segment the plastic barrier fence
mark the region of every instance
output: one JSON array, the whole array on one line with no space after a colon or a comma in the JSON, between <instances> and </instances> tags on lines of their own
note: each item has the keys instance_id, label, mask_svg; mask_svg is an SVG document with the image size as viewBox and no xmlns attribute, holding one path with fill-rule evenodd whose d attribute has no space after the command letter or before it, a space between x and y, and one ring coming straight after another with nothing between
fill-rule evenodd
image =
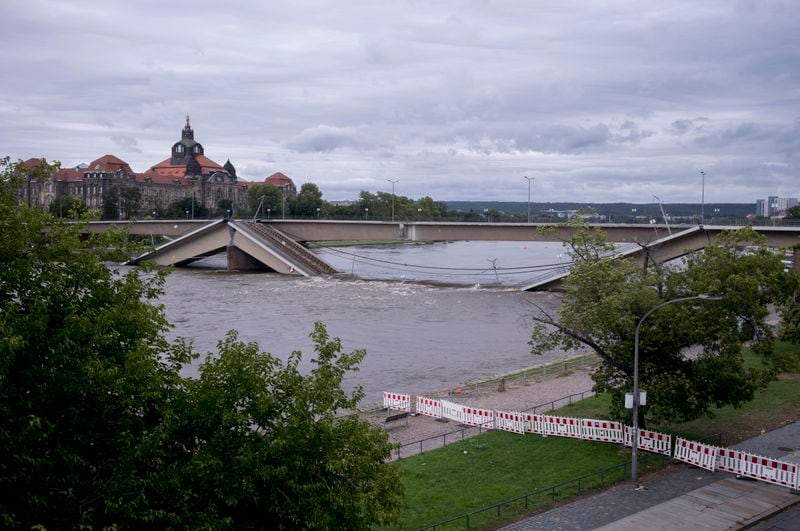
<instances>
[{"instance_id":1,"label":"plastic barrier fence","mask_svg":"<svg viewBox=\"0 0 800 531\"><path fill-rule=\"evenodd\" d=\"M465 423L465 417L464 413L465 407L462 405L451 402L442 399L441 404L441 417L456 421L460 423Z\"/></svg>"},{"instance_id":2,"label":"plastic barrier fence","mask_svg":"<svg viewBox=\"0 0 800 531\"><path fill-rule=\"evenodd\" d=\"M495 427L500 430L507 431L520 434L524 434L526 430L526 415L517 412L495 411Z\"/></svg>"},{"instance_id":3,"label":"plastic barrier fence","mask_svg":"<svg viewBox=\"0 0 800 531\"><path fill-rule=\"evenodd\" d=\"M589 440L617 443L622 444L624 440L623 429L623 425L619 422L605 420L587 419L581 419L582 438Z\"/></svg>"},{"instance_id":4,"label":"plastic barrier fence","mask_svg":"<svg viewBox=\"0 0 800 531\"><path fill-rule=\"evenodd\" d=\"M435 418L441 418L442 414L442 410L440 401L422 396L417 396L416 405L416 413Z\"/></svg>"},{"instance_id":5,"label":"plastic barrier fence","mask_svg":"<svg viewBox=\"0 0 800 531\"><path fill-rule=\"evenodd\" d=\"M408 394L403 394L384 392L383 395L383 407L389 409L410 412L411 410L411 396Z\"/></svg>"},{"instance_id":6,"label":"plastic barrier fence","mask_svg":"<svg viewBox=\"0 0 800 531\"><path fill-rule=\"evenodd\" d=\"M741 451L722 448L720 448L717 458L716 466L716 470L737 474L741 474L742 466L746 453Z\"/></svg>"},{"instance_id":7,"label":"plastic barrier fence","mask_svg":"<svg viewBox=\"0 0 800 531\"><path fill-rule=\"evenodd\" d=\"M544 427L545 433L542 434L578 438L582 438L582 432L580 422L580 420L576 418L552 416L543 416L544 420Z\"/></svg>"},{"instance_id":8,"label":"plastic barrier fence","mask_svg":"<svg viewBox=\"0 0 800 531\"><path fill-rule=\"evenodd\" d=\"M485 409L470 407L464 407L464 423L473 426L479 426L486 429L494 429L494 411Z\"/></svg>"},{"instance_id":9,"label":"plastic barrier fence","mask_svg":"<svg viewBox=\"0 0 800 531\"><path fill-rule=\"evenodd\" d=\"M671 446L671 435L642 429L639 429L638 448L643 450L668 456L672 455ZM632 447L633 443L633 428L629 426L624 426L625 445Z\"/></svg>"},{"instance_id":10,"label":"plastic barrier fence","mask_svg":"<svg viewBox=\"0 0 800 531\"><path fill-rule=\"evenodd\" d=\"M744 459L741 460L742 466L740 473L741 475L774 484L795 489L800 488L798 481L798 465L796 464L759 456L742 452Z\"/></svg>"},{"instance_id":11,"label":"plastic barrier fence","mask_svg":"<svg viewBox=\"0 0 800 531\"><path fill-rule=\"evenodd\" d=\"M545 415L525 414L525 432L546 435L545 426Z\"/></svg>"},{"instance_id":12,"label":"plastic barrier fence","mask_svg":"<svg viewBox=\"0 0 800 531\"><path fill-rule=\"evenodd\" d=\"M675 443L675 450L674 459L681 461L709 470L713 472L715 469L719 447L714 446L687 440L677 436Z\"/></svg>"}]
</instances>

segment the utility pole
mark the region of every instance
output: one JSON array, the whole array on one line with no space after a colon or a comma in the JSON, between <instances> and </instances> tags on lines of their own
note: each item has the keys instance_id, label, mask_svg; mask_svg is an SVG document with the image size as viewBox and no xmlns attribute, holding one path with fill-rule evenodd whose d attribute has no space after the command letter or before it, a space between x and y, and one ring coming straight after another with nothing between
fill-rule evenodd
<instances>
[{"instance_id":1,"label":"utility pole","mask_svg":"<svg viewBox=\"0 0 800 531\"><path fill-rule=\"evenodd\" d=\"M701 219L700 224L704 226L704 188L705 178L706 172L702 171L700 171L702 178L702 182L701 203Z\"/></svg>"},{"instance_id":2,"label":"utility pole","mask_svg":"<svg viewBox=\"0 0 800 531\"><path fill-rule=\"evenodd\" d=\"M527 221L530 225L531 221L530 199L531 193L531 182L535 180L535 177L531 177L525 176L524 177L528 182L528 189L527 212Z\"/></svg>"},{"instance_id":3,"label":"utility pole","mask_svg":"<svg viewBox=\"0 0 800 531\"><path fill-rule=\"evenodd\" d=\"M392 183L392 191L391 214L391 221L394 222L395 218L395 184L400 181L398 180L387 179L388 182Z\"/></svg>"}]
</instances>

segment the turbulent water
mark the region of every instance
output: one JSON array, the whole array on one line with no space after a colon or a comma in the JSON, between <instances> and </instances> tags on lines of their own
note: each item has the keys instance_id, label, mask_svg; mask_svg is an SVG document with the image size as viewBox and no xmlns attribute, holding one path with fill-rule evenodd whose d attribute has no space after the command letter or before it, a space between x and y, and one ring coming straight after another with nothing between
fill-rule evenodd
<instances>
[{"instance_id":1,"label":"turbulent water","mask_svg":"<svg viewBox=\"0 0 800 531\"><path fill-rule=\"evenodd\" d=\"M560 352L534 358L528 353L529 325L525 317L533 311L532 301L552 311L558 307L558 296L546 293L525 293L514 287L541 273L526 269L518 274L507 274L510 268L559 263L561 246L551 244L457 242L417 246L375 247L349 247L336 251L319 251L321 256L342 271L362 278L298 278L265 273L229 273L223 270L224 258L216 256L198 263L196 267L177 269L168 279L164 303L168 319L176 325L173 335L192 339L197 350L212 351L228 329L237 329L242 339L259 342L261 348L284 359L292 350L303 350L305 367L314 352L308 336L317 320L326 324L331 335L340 338L346 351L364 347L368 353L358 372L346 380L348 386L363 385L367 402L379 401L382 391L415 392L455 386L467 380L516 369L563 356ZM463 269L435 270L420 269L400 264L422 264ZM196 366L187 370L196 374ZM489 260L495 260L496 271Z\"/></svg>"}]
</instances>

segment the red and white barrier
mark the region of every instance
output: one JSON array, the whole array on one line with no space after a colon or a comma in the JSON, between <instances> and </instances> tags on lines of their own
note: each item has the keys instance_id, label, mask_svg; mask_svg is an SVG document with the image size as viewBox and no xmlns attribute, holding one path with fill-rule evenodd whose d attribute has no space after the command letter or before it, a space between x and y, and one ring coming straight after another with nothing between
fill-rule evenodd
<instances>
[{"instance_id":1,"label":"red and white barrier","mask_svg":"<svg viewBox=\"0 0 800 531\"><path fill-rule=\"evenodd\" d=\"M383 395L383 404L384 408L395 410L410 412L411 410L411 396L408 394L403 394L384 392Z\"/></svg>"},{"instance_id":2,"label":"red and white barrier","mask_svg":"<svg viewBox=\"0 0 800 531\"><path fill-rule=\"evenodd\" d=\"M582 438L589 440L617 443L622 444L624 440L623 430L623 426L620 422L604 420L588 419L581 419Z\"/></svg>"},{"instance_id":3,"label":"red and white barrier","mask_svg":"<svg viewBox=\"0 0 800 531\"><path fill-rule=\"evenodd\" d=\"M749 455L741 451L723 448L720 448L717 458L716 466L716 470L737 474L741 474L744 459Z\"/></svg>"},{"instance_id":4,"label":"red and white barrier","mask_svg":"<svg viewBox=\"0 0 800 531\"><path fill-rule=\"evenodd\" d=\"M444 418L456 421L460 423L465 423L465 406L445 400L441 400L441 416Z\"/></svg>"},{"instance_id":5,"label":"red and white barrier","mask_svg":"<svg viewBox=\"0 0 800 531\"><path fill-rule=\"evenodd\" d=\"M656 453L668 456L672 455L671 439L671 435L642 429L639 429L638 448L649 452ZM624 444L631 447L633 446L633 428L629 426L625 426L624 431L624 435L625 439Z\"/></svg>"},{"instance_id":6,"label":"red and white barrier","mask_svg":"<svg viewBox=\"0 0 800 531\"><path fill-rule=\"evenodd\" d=\"M679 437L677 437L675 443L675 450L674 459L681 461L709 470L713 472L715 469L719 447L714 446L692 441Z\"/></svg>"},{"instance_id":7,"label":"red and white barrier","mask_svg":"<svg viewBox=\"0 0 800 531\"><path fill-rule=\"evenodd\" d=\"M524 434L526 430L526 415L517 412L499 411L495 411L495 427L500 430L507 431L520 434Z\"/></svg>"},{"instance_id":8,"label":"red and white barrier","mask_svg":"<svg viewBox=\"0 0 800 531\"><path fill-rule=\"evenodd\" d=\"M524 418L525 422L525 431L529 433L539 434L542 435L546 435L546 417L543 415L529 414L525 414Z\"/></svg>"},{"instance_id":9,"label":"red and white barrier","mask_svg":"<svg viewBox=\"0 0 800 531\"><path fill-rule=\"evenodd\" d=\"M464 423L473 426L479 426L486 429L494 429L494 411L485 409L470 407L464 407Z\"/></svg>"},{"instance_id":10,"label":"red and white barrier","mask_svg":"<svg viewBox=\"0 0 800 531\"><path fill-rule=\"evenodd\" d=\"M567 417L549 416L543 416L544 420L544 427L545 433L542 434L578 438L582 438L582 433L580 419Z\"/></svg>"},{"instance_id":11,"label":"red and white barrier","mask_svg":"<svg viewBox=\"0 0 800 531\"><path fill-rule=\"evenodd\" d=\"M416 413L435 418L441 418L442 414L442 410L440 401L422 396L417 396L416 405Z\"/></svg>"},{"instance_id":12,"label":"red and white barrier","mask_svg":"<svg viewBox=\"0 0 800 531\"><path fill-rule=\"evenodd\" d=\"M743 476L794 489L800 488L798 473L798 464L791 463L741 452L743 455L741 471L739 473Z\"/></svg>"}]
</instances>

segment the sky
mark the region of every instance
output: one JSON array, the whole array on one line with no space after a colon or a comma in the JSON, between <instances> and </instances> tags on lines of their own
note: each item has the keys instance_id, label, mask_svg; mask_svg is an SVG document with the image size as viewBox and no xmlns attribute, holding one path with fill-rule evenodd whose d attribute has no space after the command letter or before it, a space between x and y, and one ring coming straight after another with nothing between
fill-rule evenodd
<instances>
[{"instance_id":1,"label":"sky","mask_svg":"<svg viewBox=\"0 0 800 531\"><path fill-rule=\"evenodd\" d=\"M700 202L705 171L705 201L748 203L769 195L800 196L800 1L608 0L437 1L393 0L350 1L132 0L0 0L0 155L20 159L44 157L71 168L111 152L141 172L168 157L172 143L178 140L187 114L207 156L221 164L230 158L241 178L258 181L279 170L297 183L315 182L328 200L354 199L361 190L390 192L394 179L396 194L440 200L526 201L531 176L531 201L652 202L655 195L665 202Z\"/></svg>"}]
</instances>

